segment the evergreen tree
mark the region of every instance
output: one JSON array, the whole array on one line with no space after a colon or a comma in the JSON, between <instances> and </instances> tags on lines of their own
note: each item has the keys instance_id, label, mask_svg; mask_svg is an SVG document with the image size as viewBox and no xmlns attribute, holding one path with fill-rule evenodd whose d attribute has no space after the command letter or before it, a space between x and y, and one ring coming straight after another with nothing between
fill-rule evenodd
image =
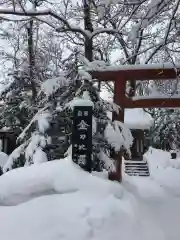
<instances>
[{"instance_id":1,"label":"evergreen tree","mask_svg":"<svg viewBox=\"0 0 180 240\"><path fill-rule=\"evenodd\" d=\"M157 109L155 110L154 111L154 121L155 119L154 125L151 130L151 136L152 146L165 150L171 150L180 149L180 113L179 109Z\"/></svg>"},{"instance_id":2,"label":"evergreen tree","mask_svg":"<svg viewBox=\"0 0 180 240\"><path fill-rule=\"evenodd\" d=\"M132 137L130 131L121 123L117 121L113 122L107 115L107 112L112 112L118 109L117 105L105 101L100 98L99 93L88 73L82 70L81 70L75 81L67 78L67 75L63 74L56 78L47 80L42 84L41 91L39 95L39 107L42 107L33 118L28 126L24 130L20 137L22 145L19 148L18 154L14 154L19 157L23 155L25 160L24 163L25 165L59 158L59 154L63 156L71 145L71 141L73 118L73 108L75 103L80 100L88 101L92 102L93 106L93 163L92 170L98 171L102 171L103 169L112 170L114 169L114 163L110 154L112 150L119 152L123 149L130 155L130 147L132 143ZM14 153L13 153L5 167L4 170L11 169L17 158L12 157ZM63 143L61 141L61 136L65 139Z\"/></svg>"},{"instance_id":3,"label":"evergreen tree","mask_svg":"<svg viewBox=\"0 0 180 240\"><path fill-rule=\"evenodd\" d=\"M13 134L20 134L20 133L29 122L34 113L34 108L33 103L31 97L31 91L29 86L28 85L28 78L25 76L20 72L15 72L12 76L10 83L5 87L1 94L1 100L3 103L3 108L1 112L0 119L0 124L1 128L7 128L15 133ZM27 89L28 91L30 94L27 93ZM29 87L28 89L26 88Z\"/></svg>"},{"instance_id":4,"label":"evergreen tree","mask_svg":"<svg viewBox=\"0 0 180 240\"><path fill-rule=\"evenodd\" d=\"M23 130L19 136L17 140L20 145L17 149L15 149L9 157L7 164L4 167L3 171L6 171L16 167L18 167L22 164L24 165L28 165L42 161L45 161L54 159L57 157L54 153L60 142L59 139L62 135L65 124L61 118L62 117L59 113L61 112L61 102L63 102L66 97L66 89L68 88L65 77L62 75L55 78L49 79L42 83L40 92L36 100L36 107L38 110L29 122L28 126L25 126ZM72 89L72 83L70 87ZM63 152L62 157L64 153L64 150ZM63 124L63 130L62 126Z\"/></svg>"}]
</instances>

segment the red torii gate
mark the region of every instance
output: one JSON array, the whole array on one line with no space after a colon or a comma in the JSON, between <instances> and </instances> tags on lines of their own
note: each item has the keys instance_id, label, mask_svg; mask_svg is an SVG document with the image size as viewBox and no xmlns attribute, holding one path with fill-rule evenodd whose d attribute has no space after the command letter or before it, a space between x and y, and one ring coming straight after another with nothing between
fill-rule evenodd
<instances>
[{"instance_id":1,"label":"red torii gate","mask_svg":"<svg viewBox=\"0 0 180 240\"><path fill-rule=\"evenodd\" d=\"M120 106L121 108L119 115L114 114L114 120L118 120L124 123L124 108L165 108L167 107L172 108L180 107L180 98L172 98L170 97L166 98L162 98L138 99L136 100L132 99L132 95L130 96L126 96L126 81L130 81L131 85L134 86L136 81L153 80L175 80L179 74L180 67L176 68L171 64L148 64L144 65L134 65L122 66L116 69L108 68L96 70L91 72L93 79L97 79L98 81L102 81L106 82L107 81L114 82L114 102ZM121 180L121 168L122 158L120 155L116 158L117 160L117 167L116 171L110 178L114 180Z\"/></svg>"}]
</instances>

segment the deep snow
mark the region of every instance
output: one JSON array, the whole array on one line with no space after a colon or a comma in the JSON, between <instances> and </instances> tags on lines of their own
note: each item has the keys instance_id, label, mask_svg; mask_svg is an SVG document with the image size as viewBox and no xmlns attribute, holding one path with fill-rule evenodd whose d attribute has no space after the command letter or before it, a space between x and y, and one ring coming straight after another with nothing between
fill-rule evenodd
<instances>
[{"instance_id":1,"label":"deep snow","mask_svg":"<svg viewBox=\"0 0 180 240\"><path fill-rule=\"evenodd\" d=\"M9 172L0 177L0 215L2 220L0 226L0 239L5 240L58 240L62 239L67 240L89 240L87 239L100 240L120 239L127 240L180 240L180 234L179 224L180 220L180 210L179 206L180 198L180 171L178 163L180 158L175 165L168 153L153 149L151 149L144 155L148 159L151 175L150 177L131 177L124 175L122 184L111 182L104 178L105 174L90 175L84 172L72 163L70 159L58 160L15 170Z\"/></svg>"},{"instance_id":2,"label":"deep snow","mask_svg":"<svg viewBox=\"0 0 180 240\"><path fill-rule=\"evenodd\" d=\"M136 108L132 109L126 109L125 112L125 117L124 121L126 124L130 129L150 129L150 128L153 124L153 119L150 115L150 114L146 112L142 109L139 109Z\"/></svg>"}]
</instances>

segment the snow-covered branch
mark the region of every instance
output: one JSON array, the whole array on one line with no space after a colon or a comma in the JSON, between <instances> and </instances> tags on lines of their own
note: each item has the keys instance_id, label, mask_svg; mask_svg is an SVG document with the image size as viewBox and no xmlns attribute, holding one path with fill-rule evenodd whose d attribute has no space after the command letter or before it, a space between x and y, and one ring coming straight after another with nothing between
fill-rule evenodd
<instances>
[{"instance_id":1,"label":"snow-covered branch","mask_svg":"<svg viewBox=\"0 0 180 240\"><path fill-rule=\"evenodd\" d=\"M136 53L129 57L129 59L127 59L122 63L124 64L134 57L135 56L137 56L147 52L152 49L153 49L153 51L146 61L146 63L148 63L156 53L156 52L164 46L164 41L161 42L155 45L150 46L142 50L137 53ZM174 38L172 38L168 40L166 44L169 44L174 42Z\"/></svg>"},{"instance_id":2,"label":"snow-covered branch","mask_svg":"<svg viewBox=\"0 0 180 240\"><path fill-rule=\"evenodd\" d=\"M101 28L103 29L98 29L93 32L91 36L91 38L93 38L98 35L104 33L116 35L118 34L121 35L123 34L117 29L105 28Z\"/></svg>"},{"instance_id":3,"label":"snow-covered branch","mask_svg":"<svg viewBox=\"0 0 180 240\"><path fill-rule=\"evenodd\" d=\"M5 15L11 15L22 16L35 17L39 20L43 22L53 28L58 32L73 32L82 34L85 38L87 38L91 39L100 34L105 33L110 34L114 34L112 35L118 34L122 35L120 31L117 29L106 28L98 29L91 33L91 32L82 29L82 28L74 26L71 24L63 17L48 9L47 10L31 11L20 11L12 9L6 9L0 8L0 14ZM57 27L50 22L41 18L37 18L44 16L50 16L59 21L64 24L62 25L64 26Z\"/></svg>"},{"instance_id":4,"label":"snow-covered branch","mask_svg":"<svg viewBox=\"0 0 180 240\"><path fill-rule=\"evenodd\" d=\"M173 21L176 13L177 13L180 2L180 0L177 0L177 1L173 10L172 15L169 21L169 25L168 23L167 29L165 35L164 43L166 44L169 34L170 30L171 30Z\"/></svg>"},{"instance_id":5,"label":"snow-covered branch","mask_svg":"<svg viewBox=\"0 0 180 240\"><path fill-rule=\"evenodd\" d=\"M61 31L61 29L68 30L74 32L79 33L86 37L88 37L88 34L82 28L73 26L63 17L62 17L54 12L48 9L47 10L31 11L17 11L19 10L14 11L13 9L6 9L0 8L0 14L7 15L25 16L33 17L44 16L50 16L63 23L65 25L57 28L56 27L56 31ZM51 23L47 23L51 26L52 26Z\"/></svg>"}]
</instances>

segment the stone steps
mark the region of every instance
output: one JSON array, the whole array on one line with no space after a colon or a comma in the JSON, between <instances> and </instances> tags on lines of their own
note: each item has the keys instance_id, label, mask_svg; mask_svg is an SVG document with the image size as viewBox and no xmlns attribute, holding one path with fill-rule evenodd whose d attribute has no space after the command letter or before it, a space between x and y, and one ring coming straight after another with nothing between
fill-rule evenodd
<instances>
[{"instance_id":1,"label":"stone steps","mask_svg":"<svg viewBox=\"0 0 180 240\"><path fill-rule=\"evenodd\" d=\"M124 160L124 169L125 173L129 175L130 176L150 176L149 168L148 165L147 161L141 160L137 161L139 160Z\"/></svg>"}]
</instances>

